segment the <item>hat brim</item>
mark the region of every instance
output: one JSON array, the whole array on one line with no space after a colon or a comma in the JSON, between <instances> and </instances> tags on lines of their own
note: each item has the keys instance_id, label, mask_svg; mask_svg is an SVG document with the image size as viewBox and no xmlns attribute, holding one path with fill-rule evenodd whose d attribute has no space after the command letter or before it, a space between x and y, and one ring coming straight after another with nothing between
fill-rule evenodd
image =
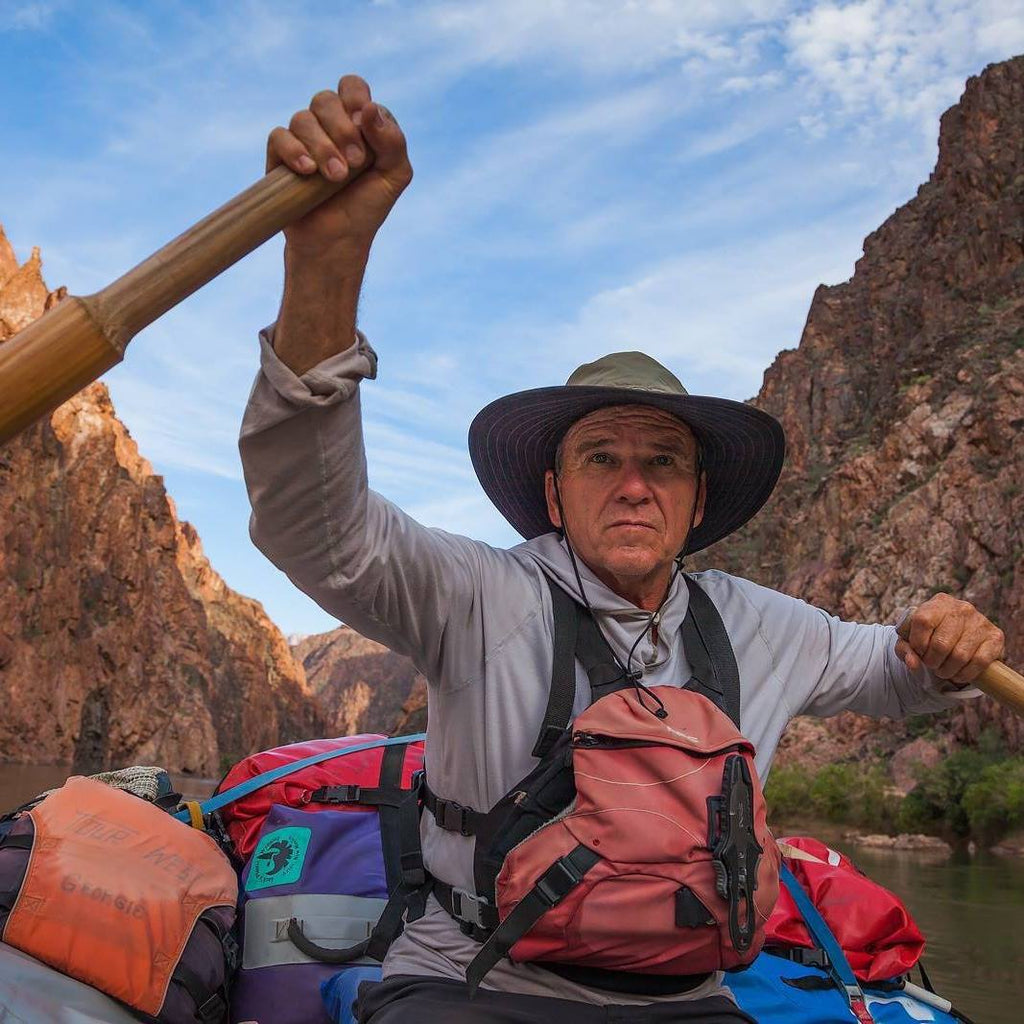
<instances>
[{"instance_id":1,"label":"hat brim","mask_svg":"<svg viewBox=\"0 0 1024 1024\"><path fill-rule=\"evenodd\" d=\"M685 553L694 553L727 536L748 521L763 505L775 487L784 461L785 441L782 426L773 416L746 404L721 398L641 391L628 388L568 385L528 390L499 398L485 407L474 419L469 430L469 447L473 466L484 491L513 528L527 540L554 530L548 516L544 486L545 470L553 468L557 446L573 422L605 406L642 404L667 411L690 425L701 445L707 488L703 521L693 530Z\"/></svg>"}]
</instances>

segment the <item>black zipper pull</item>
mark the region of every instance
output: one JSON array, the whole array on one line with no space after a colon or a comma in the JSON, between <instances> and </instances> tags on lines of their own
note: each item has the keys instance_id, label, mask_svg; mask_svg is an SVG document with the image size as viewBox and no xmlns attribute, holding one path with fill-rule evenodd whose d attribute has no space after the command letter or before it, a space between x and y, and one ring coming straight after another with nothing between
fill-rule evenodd
<instances>
[{"instance_id":1,"label":"black zipper pull","mask_svg":"<svg viewBox=\"0 0 1024 1024\"><path fill-rule=\"evenodd\" d=\"M596 747L600 742L597 736L584 732L575 732L573 736L573 745L584 747Z\"/></svg>"}]
</instances>

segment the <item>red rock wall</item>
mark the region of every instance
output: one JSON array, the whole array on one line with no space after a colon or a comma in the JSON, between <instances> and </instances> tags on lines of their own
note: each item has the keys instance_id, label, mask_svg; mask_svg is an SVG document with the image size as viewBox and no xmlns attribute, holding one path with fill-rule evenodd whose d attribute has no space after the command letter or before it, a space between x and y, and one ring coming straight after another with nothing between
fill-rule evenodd
<instances>
[{"instance_id":1,"label":"red rock wall","mask_svg":"<svg viewBox=\"0 0 1024 1024\"><path fill-rule=\"evenodd\" d=\"M295 655L303 664L311 687L325 709L332 734L339 735L361 732L386 733L396 735L422 731L426 724L426 682L408 659L359 634L349 627L344 626L330 632L304 638L294 649Z\"/></svg>"},{"instance_id":2,"label":"red rock wall","mask_svg":"<svg viewBox=\"0 0 1024 1024\"><path fill-rule=\"evenodd\" d=\"M0 701L0 761L73 762L77 771L144 762L177 770L217 776L225 763L256 749L322 734L325 722L285 639L256 602L232 591L210 566L192 526L178 521L172 501L114 412L106 386L97 382L0 449ZM37 250L21 268L0 230L0 343L58 298L43 284Z\"/></svg>"},{"instance_id":3,"label":"red rock wall","mask_svg":"<svg viewBox=\"0 0 1024 1024\"><path fill-rule=\"evenodd\" d=\"M888 622L897 610L942 589L973 601L1005 629L1009 662L1024 666L1024 107L1024 57L988 68L970 81L960 102L942 117L937 168L915 197L867 238L853 277L845 284L817 289L798 349L779 353L754 403L782 420L790 443L786 470L768 508L743 531L712 549L704 559L854 619ZM972 742L987 725L997 728L1012 746L1024 746L1022 721L986 700L945 717L955 737ZM869 745L877 727L845 721L838 732L863 731Z\"/></svg>"}]
</instances>

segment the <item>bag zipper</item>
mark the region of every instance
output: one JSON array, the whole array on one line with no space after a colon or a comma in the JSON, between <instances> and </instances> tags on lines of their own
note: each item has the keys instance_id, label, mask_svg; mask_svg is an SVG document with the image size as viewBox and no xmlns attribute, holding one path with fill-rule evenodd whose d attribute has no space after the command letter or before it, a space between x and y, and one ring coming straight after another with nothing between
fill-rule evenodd
<instances>
[{"instance_id":1,"label":"bag zipper","mask_svg":"<svg viewBox=\"0 0 1024 1024\"><path fill-rule=\"evenodd\" d=\"M621 749L665 746L688 751L701 756L714 756L731 750L742 751L747 744L741 742L728 744L710 751L697 751L684 745L662 740L638 740L581 731L574 731L572 739L572 746L588 749Z\"/></svg>"}]
</instances>

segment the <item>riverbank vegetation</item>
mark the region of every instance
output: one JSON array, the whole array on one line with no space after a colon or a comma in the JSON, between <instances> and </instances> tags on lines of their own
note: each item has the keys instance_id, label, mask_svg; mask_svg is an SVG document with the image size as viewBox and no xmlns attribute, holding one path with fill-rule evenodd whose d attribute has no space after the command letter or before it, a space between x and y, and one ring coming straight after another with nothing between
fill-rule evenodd
<instances>
[{"instance_id":1,"label":"riverbank vegetation","mask_svg":"<svg viewBox=\"0 0 1024 1024\"><path fill-rule=\"evenodd\" d=\"M989 736L976 747L958 749L930 768L918 767L916 786L904 797L893 788L883 761L832 763L813 773L794 765L780 765L772 770L765 790L771 819L785 821L811 817L879 832L916 832L936 835L953 842L971 840L988 846L1013 831L1024 830L1024 756L1012 756Z\"/></svg>"}]
</instances>

